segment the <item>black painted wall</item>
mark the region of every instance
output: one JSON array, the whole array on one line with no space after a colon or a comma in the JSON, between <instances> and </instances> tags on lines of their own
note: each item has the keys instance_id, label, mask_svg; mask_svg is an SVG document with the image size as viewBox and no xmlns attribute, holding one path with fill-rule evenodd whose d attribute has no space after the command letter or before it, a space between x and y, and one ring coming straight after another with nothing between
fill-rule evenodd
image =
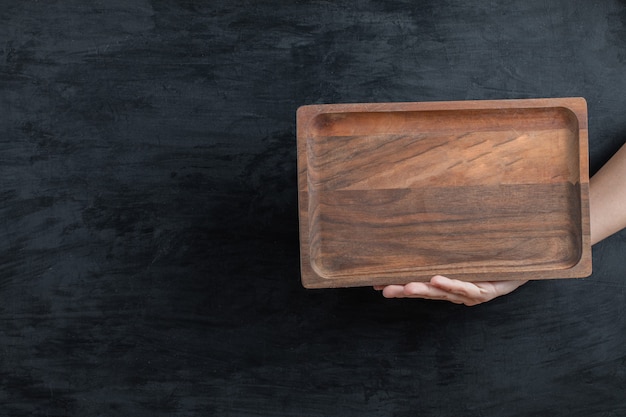
<instances>
[{"instance_id":1,"label":"black painted wall","mask_svg":"<svg viewBox=\"0 0 626 417\"><path fill-rule=\"evenodd\" d=\"M0 416L577 416L622 416L626 414L626 234L618 234L594 247L594 275L588 279L535 282L488 304L471 308L439 302L384 299L370 288L308 291L300 287L296 193L295 110L305 103L414 101L584 96L589 104L591 171L597 170L626 139L626 1L546 0L502 1L186 1L4 1L0 3Z\"/></svg>"}]
</instances>

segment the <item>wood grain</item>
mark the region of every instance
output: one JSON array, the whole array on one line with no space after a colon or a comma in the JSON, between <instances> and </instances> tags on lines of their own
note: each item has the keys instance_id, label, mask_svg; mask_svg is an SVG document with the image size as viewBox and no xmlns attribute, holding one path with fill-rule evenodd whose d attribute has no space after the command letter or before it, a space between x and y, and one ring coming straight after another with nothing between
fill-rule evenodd
<instances>
[{"instance_id":1,"label":"wood grain","mask_svg":"<svg viewBox=\"0 0 626 417\"><path fill-rule=\"evenodd\" d=\"M405 104L406 112L396 104L389 108L378 106L375 111L366 105L331 107L317 106L312 113L300 115L299 138L301 189L307 198L301 204L301 240L303 258L303 283L307 286L340 286L425 280L437 272L465 279L469 276L498 276L534 278L587 276L589 272L587 185L585 115L580 112L581 100L570 99L570 108L559 102L517 100L502 102L484 102L482 107L462 108L460 103L429 103L423 110L415 109L415 103Z\"/></svg>"}]
</instances>

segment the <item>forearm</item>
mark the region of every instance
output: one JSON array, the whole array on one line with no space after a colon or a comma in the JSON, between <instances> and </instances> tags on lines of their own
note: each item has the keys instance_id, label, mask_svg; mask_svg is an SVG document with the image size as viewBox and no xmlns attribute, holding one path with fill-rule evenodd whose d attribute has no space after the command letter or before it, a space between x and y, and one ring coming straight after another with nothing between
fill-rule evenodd
<instances>
[{"instance_id":1,"label":"forearm","mask_svg":"<svg viewBox=\"0 0 626 417\"><path fill-rule=\"evenodd\" d=\"M622 146L616 153L590 180L590 216L591 238L592 244L596 243L626 227L626 146Z\"/></svg>"}]
</instances>

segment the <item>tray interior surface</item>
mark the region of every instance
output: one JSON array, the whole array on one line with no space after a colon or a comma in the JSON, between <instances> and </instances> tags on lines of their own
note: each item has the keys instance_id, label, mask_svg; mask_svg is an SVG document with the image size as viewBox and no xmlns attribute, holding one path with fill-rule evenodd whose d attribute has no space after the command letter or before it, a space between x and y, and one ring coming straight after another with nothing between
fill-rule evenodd
<instances>
[{"instance_id":1,"label":"tray interior surface","mask_svg":"<svg viewBox=\"0 0 626 417\"><path fill-rule=\"evenodd\" d=\"M354 112L319 113L310 121L306 137L308 256L312 271L323 280L347 280L379 276L425 277L438 273L498 273L568 269L579 261L582 251L579 127L577 116L565 107L540 107L536 108Z\"/></svg>"}]
</instances>

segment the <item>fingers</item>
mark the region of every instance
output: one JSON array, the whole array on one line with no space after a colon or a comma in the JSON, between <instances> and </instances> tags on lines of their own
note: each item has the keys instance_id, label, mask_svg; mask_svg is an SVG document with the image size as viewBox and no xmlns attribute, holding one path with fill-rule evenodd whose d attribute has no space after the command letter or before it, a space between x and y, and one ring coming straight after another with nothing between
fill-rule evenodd
<instances>
[{"instance_id":1,"label":"fingers","mask_svg":"<svg viewBox=\"0 0 626 417\"><path fill-rule=\"evenodd\" d=\"M446 300L455 303L471 306L483 303L500 296L511 292L528 281L501 281L479 282L468 282L451 279L438 275L431 278L430 282L415 282L404 285L375 286L374 288L382 291L383 296L387 298L419 298L437 300Z\"/></svg>"},{"instance_id":2,"label":"fingers","mask_svg":"<svg viewBox=\"0 0 626 417\"><path fill-rule=\"evenodd\" d=\"M405 286L401 285L389 285L383 288L383 296L387 298L406 298L407 296L405 293Z\"/></svg>"},{"instance_id":3,"label":"fingers","mask_svg":"<svg viewBox=\"0 0 626 417\"><path fill-rule=\"evenodd\" d=\"M431 278L430 284L444 291L477 300L482 300L489 296L489 289L485 286L479 286L475 283L455 280L439 275L437 275Z\"/></svg>"},{"instance_id":4,"label":"fingers","mask_svg":"<svg viewBox=\"0 0 626 417\"><path fill-rule=\"evenodd\" d=\"M467 296L453 292L447 291L436 286L432 285L432 283L409 283L404 286L404 293L406 297L415 298L422 298L436 300L446 300L458 304L467 304L472 302Z\"/></svg>"},{"instance_id":5,"label":"fingers","mask_svg":"<svg viewBox=\"0 0 626 417\"><path fill-rule=\"evenodd\" d=\"M383 296L387 298L420 298L438 300L447 300L459 304L471 303L471 301L465 297L443 290L434 286L429 283L419 282L414 282L404 285L391 285L385 286L382 290Z\"/></svg>"}]
</instances>

